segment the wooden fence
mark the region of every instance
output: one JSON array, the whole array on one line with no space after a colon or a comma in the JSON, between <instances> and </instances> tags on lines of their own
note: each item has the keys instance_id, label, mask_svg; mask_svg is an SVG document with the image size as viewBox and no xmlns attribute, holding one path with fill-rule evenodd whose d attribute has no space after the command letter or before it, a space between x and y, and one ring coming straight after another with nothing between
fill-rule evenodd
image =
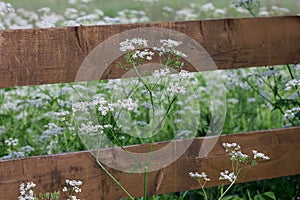
<instances>
[{"instance_id":1,"label":"wooden fence","mask_svg":"<svg viewBox=\"0 0 300 200\"><path fill-rule=\"evenodd\" d=\"M71 82L75 81L77 71L86 56L100 43L115 34L135 28L148 27L157 27L175 30L184 34L193 39L203 46L211 56L219 69L228 69L259 66L300 63L300 16L212 20L137 24L115 25L45 29L13 30L0 31L0 88L8 87ZM162 169L149 173L148 188L149 195L196 189L200 187L197 182L188 176L188 172L203 169L210 175L211 180L206 186L216 186L222 183L218 179L220 171L230 167L228 156L221 147L222 142L235 142L243 146L244 151L248 152L252 149L258 149L271 157L270 161L259 164L254 170L250 170L243 182L300 174L300 136L300 127L280 129L260 131L227 135L222 135L210 153L204 158L199 158L198 153L204 138L195 138L186 152L176 161ZM0 199L18 199L19 183L30 180L37 183L37 191L46 192L57 190L64 182L65 178L79 179L83 180L81 199L118 199L126 196L122 191L99 167L89 152L76 152L63 154L33 157L4 161L0 161ZM108 169L135 198L143 195L143 175L126 173L112 169ZM112 65L100 79L108 79L121 77L124 72ZM143 152L148 144L125 147L131 151L138 152ZM170 142L175 150L190 140L176 140ZM154 150L163 147L167 142L154 143ZM112 148L105 151L113 151Z\"/></svg>"}]
</instances>

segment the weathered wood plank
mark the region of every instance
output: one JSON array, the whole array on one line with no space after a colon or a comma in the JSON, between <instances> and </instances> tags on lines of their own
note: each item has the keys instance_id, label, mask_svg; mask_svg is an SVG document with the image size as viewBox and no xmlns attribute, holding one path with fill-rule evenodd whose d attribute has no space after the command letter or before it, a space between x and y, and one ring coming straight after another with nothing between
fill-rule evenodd
<instances>
[{"instance_id":1,"label":"weathered wood plank","mask_svg":"<svg viewBox=\"0 0 300 200\"><path fill-rule=\"evenodd\" d=\"M199 188L198 184L188 176L188 172L205 171L211 179L207 186L215 186L223 183L218 180L219 176L219 172L225 169L230 169L231 164L228 156L221 145L224 142L235 142L241 145L243 152L248 153L253 149L263 152L271 157L270 161L260 163L248 173L242 182L265 179L283 176L300 174L300 159L299 155L300 147L300 127L291 128L261 131L228 135L224 135L220 137L217 143L207 157L199 159L198 153L204 138L197 138L193 140L189 149L175 162L168 166L160 170L149 173L149 177L148 188L149 194L158 194L195 189ZM118 186L99 168L89 151L56 155L36 157L6 161L0 161L0 189L1 199L17 199L19 188L19 183L27 181L34 181L37 185L36 191L42 192L49 191L54 191L60 188L64 183L64 179L78 179L83 180L84 184L82 188L83 192L79 195L80 199L118 199L125 196ZM143 191L143 178L142 174L131 174L109 169L109 170L124 186L133 196L138 197L142 195ZM142 152L149 148L147 145L128 146L128 150L135 152ZM174 151L190 140L172 141ZM161 148L167 142L163 142L154 144L154 150Z\"/></svg>"},{"instance_id":2,"label":"weathered wood plank","mask_svg":"<svg viewBox=\"0 0 300 200\"><path fill-rule=\"evenodd\" d=\"M154 23L113 25L82 27L75 27L48 29L12 30L0 31L0 87L7 87L68 82L74 82L79 68L87 55L98 45L115 34L136 28L151 27L157 27L171 29L174 31L178 31L193 39L202 45L213 59L219 69L259 66L296 63L300 63L300 16L288 16L284 17L255 18L243 19L228 19L212 20ZM106 71L105 75L99 78L104 79L121 77L124 72L118 68L112 65ZM118 44L121 41L117 39L114 41ZM160 39L158 32L155 38ZM107 66L99 66L99 68L104 68ZM211 70L209 69L203 68L203 70Z\"/></svg>"}]
</instances>

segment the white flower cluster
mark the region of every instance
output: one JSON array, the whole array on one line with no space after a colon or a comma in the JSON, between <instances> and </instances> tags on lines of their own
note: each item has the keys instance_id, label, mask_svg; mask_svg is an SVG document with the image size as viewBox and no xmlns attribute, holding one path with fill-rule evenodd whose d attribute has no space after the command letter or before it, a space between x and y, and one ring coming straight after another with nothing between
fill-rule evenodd
<instances>
[{"instance_id":1,"label":"white flower cluster","mask_svg":"<svg viewBox=\"0 0 300 200\"><path fill-rule=\"evenodd\" d=\"M293 86L294 87L300 87L300 80L294 79L293 79L289 81L288 82L286 85L285 91L286 90L291 90Z\"/></svg>"},{"instance_id":2,"label":"white flower cluster","mask_svg":"<svg viewBox=\"0 0 300 200\"><path fill-rule=\"evenodd\" d=\"M226 152L239 151L241 148L241 146L236 143L223 143L222 145L225 149Z\"/></svg>"},{"instance_id":3,"label":"white flower cluster","mask_svg":"<svg viewBox=\"0 0 300 200\"><path fill-rule=\"evenodd\" d=\"M211 2L207 3L201 6L200 9L201 11L205 12L209 12L215 10L215 6L211 3L209 3Z\"/></svg>"},{"instance_id":4,"label":"white flower cluster","mask_svg":"<svg viewBox=\"0 0 300 200\"><path fill-rule=\"evenodd\" d=\"M60 121L65 121L67 116L70 116L70 112L66 110L62 110L59 112L50 112L46 113L46 116L59 118Z\"/></svg>"},{"instance_id":5,"label":"white flower cluster","mask_svg":"<svg viewBox=\"0 0 300 200\"><path fill-rule=\"evenodd\" d=\"M204 179L206 181L210 181L210 179L208 178L206 173L205 172L201 172L200 175L198 172L192 173L194 172L189 172L189 176L192 178L200 179Z\"/></svg>"},{"instance_id":6,"label":"white flower cluster","mask_svg":"<svg viewBox=\"0 0 300 200\"><path fill-rule=\"evenodd\" d=\"M187 56L186 54L180 51L176 50L175 51L175 47L177 47L182 44L182 42L170 39L161 39L160 42L163 45L160 47L153 47L153 50L160 52L160 56L161 55L165 53L172 53L176 55L181 57L186 58Z\"/></svg>"},{"instance_id":7,"label":"white flower cluster","mask_svg":"<svg viewBox=\"0 0 300 200\"><path fill-rule=\"evenodd\" d=\"M163 46L164 47L168 48L169 49L174 48L182 44L182 42L180 41L178 41L170 39L161 39L160 42Z\"/></svg>"},{"instance_id":8,"label":"white flower cluster","mask_svg":"<svg viewBox=\"0 0 300 200\"><path fill-rule=\"evenodd\" d=\"M81 200L79 199L74 195L73 196L74 191L76 193L80 193L81 191L80 185L81 187L83 183L81 180L70 180L66 179L66 182L67 186L66 186L61 190L64 192L68 192L69 196L69 199L66 200Z\"/></svg>"},{"instance_id":9,"label":"white flower cluster","mask_svg":"<svg viewBox=\"0 0 300 200\"><path fill-rule=\"evenodd\" d=\"M20 197L19 195L18 200L35 200L34 193L32 189L36 187L36 184L32 182L27 182L26 186L26 188L24 183L20 184L20 189L19 187L20 193Z\"/></svg>"},{"instance_id":10,"label":"white flower cluster","mask_svg":"<svg viewBox=\"0 0 300 200\"><path fill-rule=\"evenodd\" d=\"M0 158L0 160L7 160L15 158L24 158L26 156L24 152L10 152L9 154Z\"/></svg>"},{"instance_id":11,"label":"white flower cluster","mask_svg":"<svg viewBox=\"0 0 300 200\"><path fill-rule=\"evenodd\" d=\"M146 49L142 51L138 50L136 50L132 56L133 59L139 58L149 60L149 61L152 60L153 55L154 57L154 52L153 52L148 49Z\"/></svg>"},{"instance_id":12,"label":"white flower cluster","mask_svg":"<svg viewBox=\"0 0 300 200\"><path fill-rule=\"evenodd\" d=\"M66 128L57 125L57 124L49 122L48 124L44 126L45 128L45 132L44 130L42 134L45 135L49 135L47 136L54 135L61 135L62 133L65 129Z\"/></svg>"},{"instance_id":13,"label":"white flower cluster","mask_svg":"<svg viewBox=\"0 0 300 200\"><path fill-rule=\"evenodd\" d=\"M178 73L180 74L173 74L170 76L170 80L169 80L171 84L168 84L168 86L166 89L166 91L172 94L185 94L186 92L186 80L189 79L194 78L194 74L191 73L185 70L182 70ZM157 78L164 77L170 74L171 74L171 70L167 67L153 71L153 77Z\"/></svg>"},{"instance_id":14,"label":"white flower cluster","mask_svg":"<svg viewBox=\"0 0 300 200\"><path fill-rule=\"evenodd\" d=\"M222 145L225 149L226 153L227 151L231 157L231 160L235 160L239 162L248 162L249 158L249 156L241 152L241 146L235 143L223 143Z\"/></svg>"},{"instance_id":15,"label":"white flower cluster","mask_svg":"<svg viewBox=\"0 0 300 200\"><path fill-rule=\"evenodd\" d=\"M166 67L165 68L156 70L154 70L153 75L156 79L157 78L165 76L171 73L170 69Z\"/></svg>"},{"instance_id":16,"label":"white flower cluster","mask_svg":"<svg viewBox=\"0 0 300 200\"><path fill-rule=\"evenodd\" d=\"M291 119L294 118L297 113L300 112L300 108L299 107L295 107L289 110L286 110L284 116L285 119L289 119L287 118Z\"/></svg>"},{"instance_id":17,"label":"white flower cluster","mask_svg":"<svg viewBox=\"0 0 300 200\"><path fill-rule=\"evenodd\" d=\"M186 88L179 83L180 82L175 82L175 83L171 85L167 88L167 92L169 92L173 94L185 94L186 92Z\"/></svg>"},{"instance_id":18,"label":"white flower cluster","mask_svg":"<svg viewBox=\"0 0 300 200\"><path fill-rule=\"evenodd\" d=\"M148 40L140 38L133 38L131 39L127 39L124 41L120 42L120 51L122 52L126 52L130 51L135 50L135 45L137 45L143 47L148 47Z\"/></svg>"},{"instance_id":19,"label":"white flower cluster","mask_svg":"<svg viewBox=\"0 0 300 200\"><path fill-rule=\"evenodd\" d=\"M234 173L234 172L229 173L229 171L227 170L223 171L225 172L220 172L220 175L219 180L226 180L232 183L233 182L237 179L237 177Z\"/></svg>"},{"instance_id":20,"label":"white flower cluster","mask_svg":"<svg viewBox=\"0 0 300 200\"><path fill-rule=\"evenodd\" d=\"M12 146L17 146L19 142L17 138L16 139L12 138L8 138L10 139L4 141L4 142L6 145L11 147Z\"/></svg>"},{"instance_id":21,"label":"white flower cluster","mask_svg":"<svg viewBox=\"0 0 300 200\"><path fill-rule=\"evenodd\" d=\"M64 117L70 115L70 112L68 111L63 110L59 112L53 112L53 115L56 117Z\"/></svg>"},{"instance_id":22,"label":"white flower cluster","mask_svg":"<svg viewBox=\"0 0 300 200\"><path fill-rule=\"evenodd\" d=\"M272 11L276 11L276 13L280 13L285 14L290 12L290 10L286 8L280 7L273 5L271 8Z\"/></svg>"},{"instance_id":23,"label":"white flower cluster","mask_svg":"<svg viewBox=\"0 0 300 200\"><path fill-rule=\"evenodd\" d=\"M184 79L186 79L184 80L190 79L195 77L193 73L189 73L191 72L185 70L181 70L179 73L179 76Z\"/></svg>"},{"instance_id":24,"label":"white flower cluster","mask_svg":"<svg viewBox=\"0 0 300 200\"><path fill-rule=\"evenodd\" d=\"M89 103L87 102L75 102L77 103L73 103L72 106L72 111L75 112L88 112Z\"/></svg>"},{"instance_id":25,"label":"white flower cluster","mask_svg":"<svg viewBox=\"0 0 300 200\"><path fill-rule=\"evenodd\" d=\"M255 151L257 150L252 150L253 156L254 154L254 159L257 160L269 160L270 158L264 154L260 152Z\"/></svg>"},{"instance_id":26,"label":"white flower cluster","mask_svg":"<svg viewBox=\"0 0 300 200\"><path fill-rule=\"evenodd\" d=\"M106 116L109 112L114 112L114 111L119 109L124 110L131 111L135 110L138 106L137 102L130 98L126 99L117 99L119 100L115 103L109 103L104 97L98 96L100 97L95 97L95 99L90 102L80 102L74 103L72 108L73 112L86 112L86 114L89 110L89 108L95 108L95 106L102 116Z\"/></svg>"},{"instance_id":27,"label":"white flower cluster","mask_svg":"<svg viewBox=\"0 0 300 200\"><path fill-rule=\"evenodd\" d=\"M14 12L15 11L11 4L9 3L7 3L0 1L0 18L2 14L3 15L10 12Z\"/></svg>"},{"instance_id":28,"label":"white flower cluster","mask_svg":"<svg viewBox=\"0 0 300 200\"><path fill-rule=\"evenodd\" d=\"M107 128L112 128L112 126L110 125L93 125L93 123L91 122L86 123L88 124L81 124L80 129L79 127L79 131L81 135L88 134L91 136L94 136L103 134L103 130Z\"/></svg>"},{"instance_id":29,"label":"white flower cluster","mask_svg":"<svg viewBox=\"0 0 300 200\"><path fill-rule=\"evenodd\" d=\"M104 97L100 97L98 98L97 98L91 102L91 105L93 105L97 106L97 110L101 113L102 116L106 116L108 113L109 112L113 112L115 108L115 104L111 103L108 103L106 99Z\"/></svg>"},{"instance_id":30,"label":"white flower cluster","mask_svg":"<svg viewBox=\"0 0 300 200\"><path fill-rule=\"evenodd\" d=\"M248 162L249 160L249 156L245 154L242 153L240 149L241 149L240 145L239 145L235 143L224 143L222 144L225 149L226 152L230 152L229 153L231 156L231 160L237 160L239 162ZM255 151L257 150L252 150L254 160L260 161L269 160L270 158L264 154L260 152Z\"/></svg>"},{"instance_id":31,"label":"white flower cluster","mask_svg":"<svg viewBox=\"0 0 300 200\"><path fill-rule=\"evenodd\" d=\"M239 161L240 162L247 162L249 158L249 157L248 155L241 152L242 151L238 151L236 152L232 152L231 155L231 159L233 160L235 159Z\"/></svg>"},{"instance_id":32,"label":"white flower cluster","mask_svg":"<svg viewBox=\"0 0 300 200\"><path fill-rule=\"evenodd\" d=\"M102 97L96 99L91 103L95 105L96 105L98 110L101 114L102 116L106 116L108 112L112 112L116 109L122 109L130 111L132 111L138 107L138 106L137 102L133 101L134 100L130 98L126 99L120 99L116 102L118 103L108 103L106 99Z\"/></svg>"},{"instance_id":33,"label":"white flower cluster","mask_svg":"<svg viewBox=\"0 0 300 200\"><path fill-rule=\"evenodd\" d=\"M118 106L120 109L129 110L127 111L132 111L138 107L138 106L137 102L133 101L133 99L130 98L126 99L118 100L117 104L114 105Z\"/></svg>"}]
</instances>

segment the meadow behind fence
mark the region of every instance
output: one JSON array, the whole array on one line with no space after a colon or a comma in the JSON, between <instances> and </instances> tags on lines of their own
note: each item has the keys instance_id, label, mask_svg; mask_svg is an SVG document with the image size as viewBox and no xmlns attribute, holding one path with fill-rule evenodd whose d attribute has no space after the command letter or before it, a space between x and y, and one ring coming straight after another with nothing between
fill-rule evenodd
<instances>
[{"instance_id":1,"label":"meadow behind fence","mask_svg":"<svg viewBox=\"0 0 300 200\"><path fill-rule=\"evenodd\" d=\"M86 14L93 2L68 1L75 9L68 8L64 14L56 13L49 8L40 9L39 14L23 9L16 9L1 1L0 17L2 29L17 29L0 31L0 101L1 108L0 113L0 183L1 199L118 199L122 198L169 199L296 199L299 194L299 159L300 141L298 136L300 115L299 89L300 31L299 16L283 16L228 19L190 20L199 18L225 16L231 14L261 16L291 12L279 7L262 7L258 1L239 2L223 9L211 3L203 4L189 4L181 10L174 11L178 6L174 1L174 7L169 9L165 5L163 16L178 20L171 22L155 22L153 12L157 2L151 1L144 11L124 11L113 17L97 9L90 15ZM184 9L187 21L180 21Z\"/></svg>"}]
</instances>

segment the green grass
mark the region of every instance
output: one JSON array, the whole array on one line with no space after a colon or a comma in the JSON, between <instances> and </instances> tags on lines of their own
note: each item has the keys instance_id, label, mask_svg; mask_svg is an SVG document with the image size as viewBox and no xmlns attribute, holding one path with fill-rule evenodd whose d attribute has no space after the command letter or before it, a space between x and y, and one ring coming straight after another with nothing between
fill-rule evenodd
<instances>
[{"instance_id":1,"label":"green grass","mask_svg":"<svg viewBox=\"0 0 300 200\"><path fill-rule=\"evenodd\" d=\"M93 9L97 8L103 10L105 14L111 17L117 15L117 12L124 9L148 10L151 16L152 21L160 21L171 20L163 14L162 8L167 5L175 10L178 10L191 4L192 3L196 5L202 5L208 2L212 2L217 8L225 8L230 4L230 0L178 0L160 0L151 5L139 2L132 0L109 0L111 1L103 0L95 0L88 4L88 10L92 11ZM24 8L35 11L42 7L50 7L54 11L58 13L62 14L66 8L71 7L66 0L5 0L5 2L10 2L14 6L18 8ZM288 8L290 11L289 15L294 15L299 14L300 10L300 5L299 0L261 0L261 6L265 6L270 7L274 5L281 7ZM236 17L236 15L232 14L228 14L227 17Z\"/></svg>"}]
</instances>

